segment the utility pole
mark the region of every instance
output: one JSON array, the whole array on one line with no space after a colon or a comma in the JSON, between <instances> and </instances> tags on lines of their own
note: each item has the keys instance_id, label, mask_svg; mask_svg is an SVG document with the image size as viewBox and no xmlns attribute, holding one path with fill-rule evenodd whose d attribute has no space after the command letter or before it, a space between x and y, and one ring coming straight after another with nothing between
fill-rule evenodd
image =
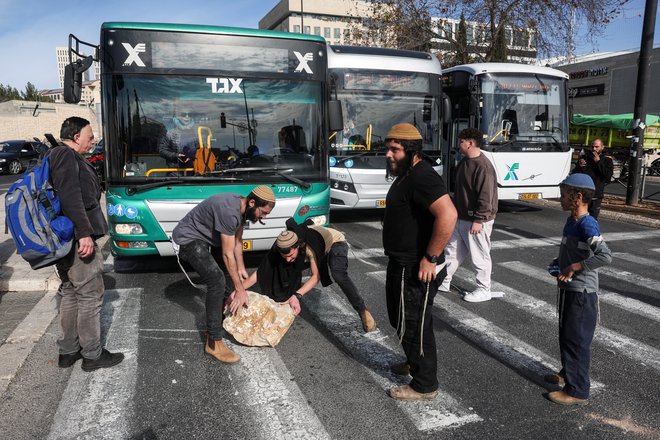
<instances>
[{"instance_id":1,"label":"utility pole","mask_svg":"<svg viewBox=\"0 0 660 440\"><path fill-rule=\"evenodd\" d=\"M650 78L650 61L654 38L654 32L657 8L657 0L646 0L639 59L634 112L634 122L629 164L629 177L626 198L626 205L637 205L640 199L639 189L640 183L640 178L643 162L643 146L644 134L646 126L646 115L645 110L647 85Z\"/></svg>"}]
</instances>

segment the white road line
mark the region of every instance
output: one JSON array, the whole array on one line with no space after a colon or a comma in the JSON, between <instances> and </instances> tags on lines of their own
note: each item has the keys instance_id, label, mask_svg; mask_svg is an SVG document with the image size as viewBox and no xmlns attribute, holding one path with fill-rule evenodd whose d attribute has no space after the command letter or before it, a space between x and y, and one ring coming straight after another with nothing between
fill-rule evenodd
<instances>
[{"instance_id":1,"label":"white road line","mask_svg":"<svg viewBox=\"0 0 660 440\"><path fill-rule=\"evenodd\" d=\"M599 325L596 329L594 341L616 351L621 355L637 361L660 372L660 350ZM555 306L497 282L491 281L491 289L505 292L505 296L499 300L504 301L537 317L552 322L556 322L557 318ZM460 267L452 282L458 277L463 280L471 280L472 274Z\"/></svg>"},{"instance_id":2,"label":"white road line","mask_svg":"<svg viewBox=\"0 0 660 440\"><path fill-rule=\"evenodd\" d=\"M28 314L7 338L0 347L0 387L0 397L4 394L11 381L25 360L57 314L55 296L56 298L56 291L48 291L42 298L31 310Z\"/></svg>"},{"instance_id":3,"label":"white road line","mask_svg":"<svg viewBox=\"0 0 660 440\"><path fill-rule=\"evenodd\" d=\"M643 257L638 256L633 254L620 252L612 252L612 256L618 259L620 259L640 265L652 267L656 268L660 266L660 261L657 259L651 259Z\"/></svg>"},{"instance_id":4,"label":"white road line","mask_svg":"<svg viewBox=\"0 0 660 440\"><path fill-rule=\"evenodd\" d=\"M651 305L633 298L629 298L614 292L600 288L599 295L600 301L613 305L627 311L652 320L656 322L660 322L660 308ZM556 286L556 278L552 277L544 270L534 266L518 261L501 262L497 264L510 270L535 279L544 283Z\"/></svg>"},{"instance_id":5,"label":"white road line","mask_svg":"<svg viewBox=\"0 0 660 440\"><path fill-rule=\"evenodd\" d=\"M434 308L436 316L462 335L490 354L494 358L525 376L533 382L550 391L559 389L557 387L547 383L543 379L544 375L561 370L561 362L523 341L487 320L468 310L456 304L446 297L439 294L434 299ZM368 273L369 276L381 280L385 279L385 271ZM604 385L600 382L592 381L592 391L596 392L603 389Z\"/></svg>"},{"instance_id":6,"label":"white road line","mask_svg":"<svg viewBox=\"0 0 660 440\"><path fill-rule=\"evenodd\" d=\"M409 378L395 375L388 370L391 364L404 361L398 342L378 331L366 334L362 332L358 316L348 305L338 299L338 295L327 288L305 297L302 305L340 342L353 358L360 362L373 379L386 391L391 387L409 383ZM439 395L436 400L421 402L409 402L395 401L401 411L405 413L420 431L430 431L450 427L456 427L483 420L477 414L459 404L457 400L443 390L439 390Z\"/></svg>"},{"instance_id":7,"label":"white road line","mask_svg":"<svg viewBox=\"0 0 660 440\"><path fill-rule=\"evenodd\" d=\"M236 385L246 408L252 413L253 419L259 430L259 438L266 439L331 439L329 435L311 407L307 404L307 400L291 376L276 350L262 347L246 347L227 344L241 356L240 368L236 369L236 377L240 379Z\"/></svg>"},{"instance_id":8,"label":"white road line","mask_svg":"<svg viewBox=\"0 0 660 440\"><path fill-rule=\"evenodd\" d=\"M106 290L106 298L117 296L116 300L105 301L101 315L113 316L105 346L111 351L122 351L126 357L122 363L112 368L99 370L89 373L84 372L79 368L74 368L57 410L48 440L61 439L86 438L121 439L130 438L129 424L133 411L132 405L137 375L138 320L139 322L141 288L128 289ZM102 326L110 325L102 320Z\"/></svg>"},{"instance_id":9,"label":"white road line","mask_svg":"<svg viewBox=\"0 0 660 440\"><path fill-rule=\"evenodd\" d=\"M660 248L654 248L649 250L652 252L660 253Z\"/></svg>"},{"instance_id":10,"label":"white road line","mask_svg":"<svg viewBox=\"0 0 660 440\"><path fill-rule=\"evenodd\" d=\"M603 267L599 269L599 273L608 276L612 277L643 288L656 292L660 292L660 281L645 277L626 271L609 267Z\"/></svg>"},{"instance_id":11,"label":"white road line","mask_svg":"<svg viewBox=\"0 0 660 440\"><path fill-rule=\"evenodd\" d=\"M505 229L501 229L497 228L499 229L494 229L493 232L497 232L517 239L524 239L527 238L523 236L509 231Z\"/></svg>"}]
</instances>

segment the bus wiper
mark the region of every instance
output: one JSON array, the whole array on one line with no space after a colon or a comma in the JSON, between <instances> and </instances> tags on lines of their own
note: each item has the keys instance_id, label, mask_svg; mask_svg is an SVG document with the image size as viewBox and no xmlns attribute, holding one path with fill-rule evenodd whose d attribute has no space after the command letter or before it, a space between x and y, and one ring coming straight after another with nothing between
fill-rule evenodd
<instances>
[{"instance_id":1,"label":"bus wiper","mask_svg":"<svg viewBox=\"0 0 660 440\"><path fill-rule=\"evenodd\" d=\"M175 179L173 180L161 181L148 183L144 184L135 185L127 188L127 195L133 195L140 192L150 189L165 186L172 184L173 185L183 183L187 180L179 179Z\"/></svg>"},{"instance_id":2,"label":"bus wiper","mask_svg":"<svg viewBox=\"0 0 660 440\"><path fill-rule=\"evenodd\" d=\"M284 173L280 171L276 171L277 175L298 185L302 188L305 189L309 189L311 186L311 184L295 177Z\"/></svg>"}]
</instances>

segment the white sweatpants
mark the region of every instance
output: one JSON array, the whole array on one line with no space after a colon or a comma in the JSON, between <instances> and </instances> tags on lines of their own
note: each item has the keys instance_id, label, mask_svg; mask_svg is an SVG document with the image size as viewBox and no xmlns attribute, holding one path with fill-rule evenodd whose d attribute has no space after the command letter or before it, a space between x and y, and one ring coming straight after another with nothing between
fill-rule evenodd
<instances>
[{"instance_id":1,"label":"white sweatpants","mask_svg":"<svg viewBox=\"0 0 660 440\"><path fill-rule=\"evenodd\" d=\"M442 284L448 287L453 275L468 254L470 255L472 263L476 269L476 282L477 288L482 288L490 291L491 279L492 263L490 255L491 243L490 238L492 231L494 220L484 222L481 231L477 234L470 234L470 229L473 222L459 219L453 232L449 242L445 248L444 253L447 266L447 276Z\"/></svg>"}]
</instances>

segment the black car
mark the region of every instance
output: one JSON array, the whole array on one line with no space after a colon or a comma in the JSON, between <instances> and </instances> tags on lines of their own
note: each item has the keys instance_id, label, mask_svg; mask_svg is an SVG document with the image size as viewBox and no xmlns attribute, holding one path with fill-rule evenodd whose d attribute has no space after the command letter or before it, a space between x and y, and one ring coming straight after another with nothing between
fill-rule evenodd
<instances>
[{"instance_id":1,"label":"black car","mask_svg":"<svg viewBox=\"0 0 660 440\"><path fill-rule=\"evenodd\" d=\"M14 140L0 142L0 172L12 174L17 174L28 167L31 161L37 159L41 153L45 152L48 148L45 144L36 141Z\"/></svg>"}]
</instances>

